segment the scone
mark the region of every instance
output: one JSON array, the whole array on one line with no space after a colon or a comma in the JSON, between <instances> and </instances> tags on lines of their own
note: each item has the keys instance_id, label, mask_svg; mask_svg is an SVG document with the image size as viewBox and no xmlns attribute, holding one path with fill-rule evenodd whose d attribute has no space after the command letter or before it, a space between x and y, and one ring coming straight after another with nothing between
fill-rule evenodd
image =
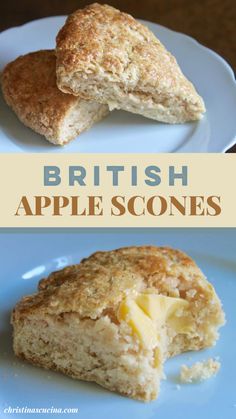
<instances>
[{"instance_id":1,"label":"scone","mask_svg":"<svg viewBox=\"0 0 236 419\"><path fill-rule=\"evenodd\" d=\"M219 298L200 270L192 260L182 252L168 248L146 247L124 248L108 252L97 252L77 265L70 266L60 271L52 273L49 277L40 281L38 293L23 298L16 306L12 315L12 322L14 330L14 350L16 355L42 367L60 371L74 378L95 382L106 388L139 400L149 401L157 397L165 359L187 350L197 350L214 345L218 336L217 328L224 323L224 316Z\"/></svg>"},{"instance_id":2,"label":"scone","mask_svg":"<svg viewBox=\"0 0 236 419\"><path fill-rule=\"evenodd\" d=\"M57 145L64 145L79 135L83 131L88 129L108 113L108 106L83 100L77 97L63 93L57 88L56 81L56 60L54 52L48 49L21 56L14 61L7 65L3 72L1 81L3 94L7 103L13 110L21 121L27 126L46 137L47 140Z\"/></svg>"},{"instance_id":3,"label":"scone","mask_svg":"<svg viewBox=\"0 0 236 419\"><path fill-rule=\"evenodd\" d=\"M149 118L168 123L180 123L200 119L205 109L203 100L197 93L191 82L187 80L181 71L175 59L165 48L150 30L129 15L107 5L101 5L95 3L70 15L57 37L57 79L58 87L64 92L82 96L86 99L109 105L110 110L115 109L120 109L139 114Z\"/></svg>"}]
</instances>

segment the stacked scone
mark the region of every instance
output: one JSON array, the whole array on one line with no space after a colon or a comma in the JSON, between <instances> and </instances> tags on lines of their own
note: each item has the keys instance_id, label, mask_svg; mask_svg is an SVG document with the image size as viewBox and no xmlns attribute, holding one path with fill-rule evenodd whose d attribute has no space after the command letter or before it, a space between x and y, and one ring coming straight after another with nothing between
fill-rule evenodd
<instances>
[{"instance_id":1,"label":"stacked scone","mask_svg":"<svg viewBox=\"0 0 236 419\"><path fill-rule=\"evenodd\" d=\"M175 59L149 29L130 16L112 7L95 3L70 15L57 37L55 51L40 51L22 56L6 66L2 75L2 89L6 101L24 124L46 137L46 139L55 144L63 145L104 117L110 110L121 109L166 123L181 123L200 119L205 110L204 103L192 84L182 73Z\"/></svg>"},{"instance_id":2,"label":"stacked scone","mask_svg":"<svg viewBox=\"0 0 236 419\"><path fill-rule=\"evenodd\" d=\"M23 123L38 133L46 137L47 140L56 145L64 145L73 139L85 130L89 129L93 124L103 118L108 112L108 107L94 102L86 101L79 97L64 93L58 89L56 81L56 57L54 51L46 50L34 52L18 58L13 62L7 65L2 76L2 89L6 101L12 108Z\"/></svg>"},{"instance_id":3,"label":"stacked scone","mask_svg":"<svg viewBox=\"0 0 236 419\"><path fill-rule=\"evenodd\" d=\"M136 399L150 401L158 396L160 381L162 377L164 361L168 358L188 350L198 350L214 345L218 337L218 329L224 322L224 315L220 301L214 289L190 257L179 251L162 247L145 246L124 248L107 252L97 252L78 264L53 273L39 283L38 293L23 298L15 307L12 317L14 332L14 350L16 355L44 368L60 371L74 378L95 382L110 390L115 391Z\"/></svg>"}]
</instances>

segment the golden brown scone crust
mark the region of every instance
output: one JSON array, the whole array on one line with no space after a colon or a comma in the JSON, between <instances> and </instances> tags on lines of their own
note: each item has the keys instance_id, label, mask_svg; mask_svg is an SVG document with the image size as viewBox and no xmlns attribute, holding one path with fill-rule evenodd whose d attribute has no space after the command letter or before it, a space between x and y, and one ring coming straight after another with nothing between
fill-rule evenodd
<instances>
[{"instance_id":1,"label":"golden brown scone crust","mask_svg":"<svg viewBox=\"0 0 236 419\"><path fill-rule=\"evenodd\" d=\"M24 297L16 307L12 319L16 321L35 313L39 314L59 315L63 313L74 312L78 314L80 318L89 318L96 319L107 313L115 313L120 301L126 296L136 292L141 292L147 289L171 296L169 286L170 280L175 281L175 286L179 291L179 297L186 298L186 291L189 282L200 294L204 289L204 294L208 296L209 300L217 298L212 287L206 280L204 276L193 260L185 254L179 251L164 247L143 246L145 247L129 247L107 252L97 252L77 265L73 265L52 274L47 278L40 281L38 293L31 296Z\"/></svg>"},{"instance_id":2,"label":"golden brown scone crust","mask_svg":"<svg viewBox=\"0 0 236 419\"><path fill-rule=\"evenodd\" d=\"M59 126L68 111L68 109L78 101L74 96L62 93L57 87L56 82L55 67L56 61L54 51L48 50L33 52L19 57L14 61L8 64L4 70L1 79L3 92L5 99L9 106L13 108L19 118L23 123L46 137L57 137Z\"/></svg>"},{"instance_id":3,"label":"golden brown scone crust","mask_svg":"<svg viewBox=\"0 0 236 419\"><path fill-rule=\"evenodd\" d=\"M54 51L50 50L43 50L34 52L19 57L14 61L8 64L4 69L1 80L4 97L7 103L14 111L23 123L38 133L45 136L51 143L63 145L78 135L85 129L89 128L93 123L100 119L108 113L107 107L82 100L78 97L61 92L58 88L56 82L56 59ZM68 131L64 133L63 129L63 125L68 115L75 108L80 108L82 112L81 121L78 130L72 130L68 122ZM82 121L85 115L87 121ZM89 112L92 112L89 119Z\"/></svg>"},{"instance_id":4,"label":"golden brown scone crust","mask_svg":"<svg viewBox=\"0 0 236 419\"><path fill-rule=\"evenodd\" d=\"M58 87L64 91L73 92L66 79L70 78L74 73L81 73L81 77L86 81L86 76L94 75L99 77L103 74L104 81L108 78L110 82L122 84L127 94L136 91L140 93L140 101L142 101L142 95L158 92L163 95L167 93L181 97L186 101L195 103L198 111L204 112L204 103L195 90L194 86L183 75L175 59L148 28L137 21L131 16L110 6L94 3L83 9L75 11L67 20L57 37L57 46L56 50L57 60L57 75ZM89 95L82 91L83 97L89 99Z\"/></svg>"}]
</instances>

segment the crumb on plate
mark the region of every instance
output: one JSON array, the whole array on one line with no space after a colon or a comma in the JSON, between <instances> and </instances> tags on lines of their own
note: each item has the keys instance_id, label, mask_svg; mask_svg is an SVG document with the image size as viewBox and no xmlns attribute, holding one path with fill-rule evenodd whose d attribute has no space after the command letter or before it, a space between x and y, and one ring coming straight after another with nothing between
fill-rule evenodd
<instances>
[{"instance_id":1,"label":"crumb on plate","mask_svg":"<svg viewBox=\"0 0 236 419\"><path fill-rule=\"evenodd\" d=\"M215 359L210 358L210 359L201 362L197 362L191 366L189 367L185 365L181 365L180 376L180 381L183 383L190 383L194 382L201 381L208 379L212 376L217 374L220 368L221 364Z\"/></svg>"}]
</instances>

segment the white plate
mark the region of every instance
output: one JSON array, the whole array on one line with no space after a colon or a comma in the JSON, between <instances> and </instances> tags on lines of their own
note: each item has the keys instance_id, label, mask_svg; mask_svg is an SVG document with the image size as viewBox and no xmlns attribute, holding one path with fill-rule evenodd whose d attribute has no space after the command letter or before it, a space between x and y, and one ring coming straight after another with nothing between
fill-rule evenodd
<instances>
[{"instance_id":1,"label":"white plate","mask_svg":"<svg viewBox=\"0 0 236 419\"><path fill-rule=\"evenodd\" d=\"M79 415L62 415L62 417L86 419L128 419L132 417L136 419L149 419L153 418L178 419L209 419L234 419L236 415L236 365L235 361L236 345L236 310L235 306L236 284L236 230L212 229L199 230L181 229L146 231L136 233L132 230L116 232L76 233L15 233L0 234L1 262L0 299L0 419L12 418L17 419L27 418L32 419L42 415L18 414L4 414L4 408L29 407L79 408ZM164 244L179 248L189 253L197 262L214 285L223 303L227 318L227 323L221 330L221 336L215 347L198 353L188 353L167 361L165 371L168 379L162 382L159 400L149 403L141 403L110 392L94 384L77 381L65 376L38 368L16 359L13 354L10 322L10 310L22 296L35 291L38 280L53 270L59 269L68 264L76 263L82 258L97 250L109 249L135 244ZM176 377L182 363L190 364L211 357L219 356L222 366L217 376L199 384L181 385L178 391Z\"/></svg>"},{"instance_id":2,"label":"white plate","mask_svg":"<svg viewBox=\"0 0 236 419\"><path fill-rule=\"evenodd\" d=\"M175 32L154 23L144 22L176 57L186 76L193 82L206 102L207 113L200 122L181 125L170 125L158 123L140 116L118 111L112 113L104 120L64 148L56 147L47 142L41 137L22 125L4 103L2 96L0 96L0 152L93 152L97 153L114 152L139 152L222 152L234 144L236 137L235 111L236 107L236 84L232 70L222 58L210 50L204 47L188 36ZM56 34L65 21L65 17L52 17L29 22L25 25L7 30L0 34L0 70L9 62L21 54L40 49L54 48Z\"/></svg>"}]
</instances>

